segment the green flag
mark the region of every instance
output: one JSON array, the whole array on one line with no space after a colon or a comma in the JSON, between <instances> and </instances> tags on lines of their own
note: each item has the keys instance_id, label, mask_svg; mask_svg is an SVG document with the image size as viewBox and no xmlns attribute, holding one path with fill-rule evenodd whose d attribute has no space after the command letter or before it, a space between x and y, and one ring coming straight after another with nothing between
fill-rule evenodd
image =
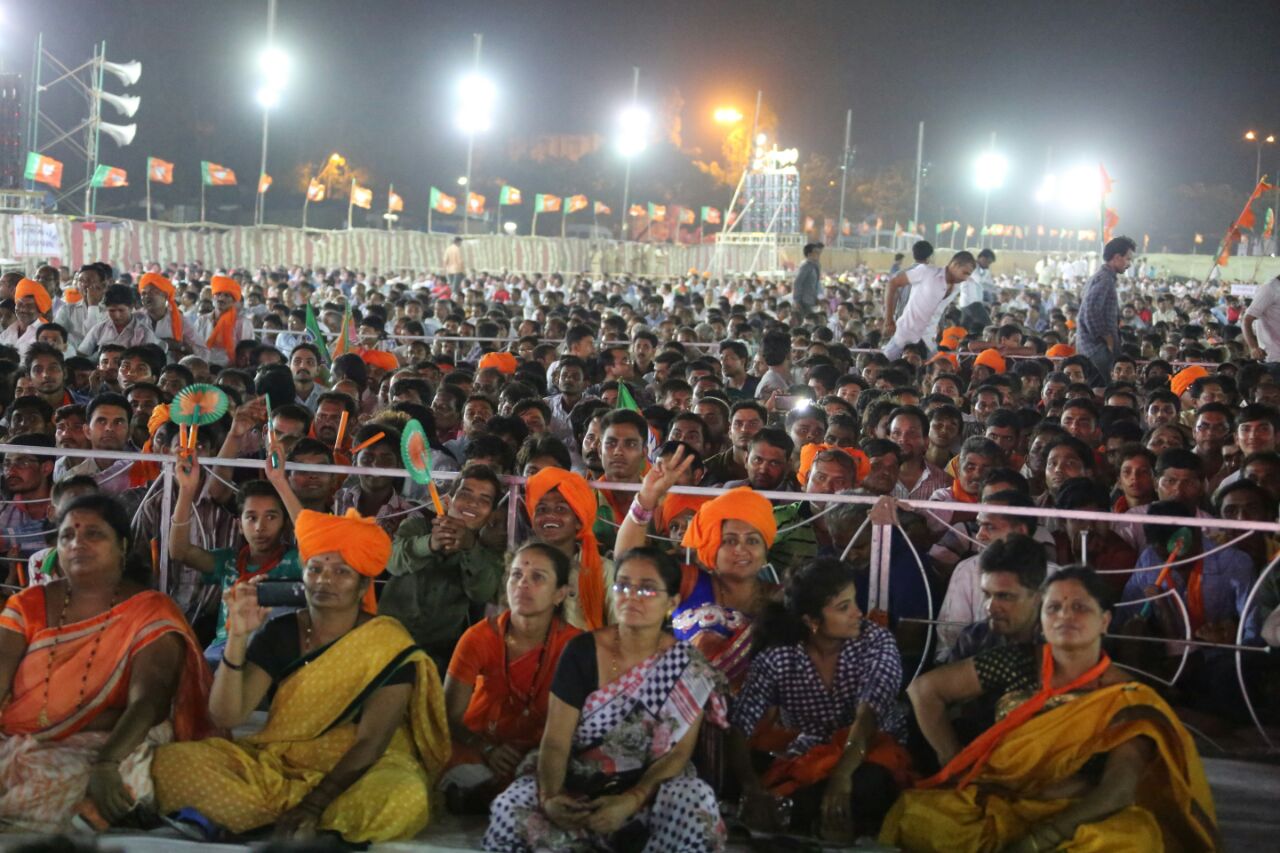
<instances>
[{"instance_id":1,"label":"green flag","mask_svg":"<svg viewBox=\"0 0 1280 853\"><path fill-rule=\"evenodd\" d=\"M510 185L505 185L500 188L499 204L504 206L513 205L518 205L522 203L522 198L520 190Z\"/></svg>"},{"instance_id":2,"label":"green flag","mask_svg":"<svg viewBox=\"0 0 1280 853\"><path fill-rule=\"evenodd\" d=\"M623 409L640 412L640 407L634 398L625 382L619 382L616 409Z\"/></svg>"},{"instance_id":3,"label":"green flag","mask_svg":"<svg viewBox=\"0 0 1280 853\"><path fill-rule=\"evenodd\" d=\"M325 337L316 319L312 305L308 303L306 311L305 327L311 338L311 343L319 350L323 363L327 364L331 361Z\"/></svg>"}]
</instances>

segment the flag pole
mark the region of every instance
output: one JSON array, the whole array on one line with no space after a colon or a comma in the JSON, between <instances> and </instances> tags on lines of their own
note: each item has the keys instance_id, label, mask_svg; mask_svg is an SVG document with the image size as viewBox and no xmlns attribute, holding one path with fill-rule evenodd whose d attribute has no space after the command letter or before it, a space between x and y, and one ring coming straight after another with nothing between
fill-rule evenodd
<instances>
[{"instance_id":1,"label":"flag pole","mask_svg":"<svg viewBox=\"0 0 1280 853\"><path fill-rule=\"evenodd\" d=\"M201 213L200 220L202 225L206 220L206 185L203 174L202 176L201 185Z\"/></svg>"},{"instance_id":2,"label":"flag pole","mask_svg":"<svg viewBox=\"0 0 1280 853\"><path fill-rule=\"evenodd\" d=\"M569 203L567 199L562 204L562 219L561 238L566 239L566 230L568 210Z\"/></svg>"},{"instance_id":3,"label":"flag pole","mask_svg":"<svg viewBox=\"0 0 1280 853\"><path fill-rule=\"evenodd\" d=\"M394 184L389 184L388 208L387 213L391 215L391 197L394 193ZM392 231L392 219L386 218L387 228L388 232Z\"/></svg>"},{"instance_id":4,"label":"flag pole","mask_svg":"<svg viewBox=\"0 0 1280 853\"><path fill-rule=\"evenodd\" d=\"M307 225L307 215L310 198L310 183L307 191L304 195L304 202L302 214L302 228L305 232Z\"/></svg>"},{"instance_id":5,"label":"flag pole","mask_svg":"<svg viewBox=\"0 0 1280 853\"><path fill-rule=\"evenodd\" d=\"M428 234L432 233L432 217L433 207L429 206L428 211L427 226L427 230Z\"/></svg>"},{"instance_id":6,"label":"flag pole","mask_svg":"<svg viewBox=\"0 0 1280 853\"><path fill-rule=\"evenodd\" d=\"M354 199L354 191L356 184L355 178L353 176L351 184L351 190L349 194L347 229L351 230L352 226Z\"/></svg>"},{"instance_id":7,"label":"flag pole","mask_svg":"<svg viewBox=\"0 0 1280 853\"><path fill-rule=\"evenodd\" d=\"M151 170L149 162L147 165L146 192L146 206L147 214L146 218L148 222L152 222L152 208L151 185Z\"/></svg>"},{"instance_id":8,"label":"flag pole","mask_svg":"<svg viewBox=\"0 0 1280 853\"><path fill-rule=\"evenodd\" d=\"M536 202L535 205L535 211L533 215L531 229L531 236L537 236L537 222L538 212L536 208Z\"/></svg>"}]
</instances>

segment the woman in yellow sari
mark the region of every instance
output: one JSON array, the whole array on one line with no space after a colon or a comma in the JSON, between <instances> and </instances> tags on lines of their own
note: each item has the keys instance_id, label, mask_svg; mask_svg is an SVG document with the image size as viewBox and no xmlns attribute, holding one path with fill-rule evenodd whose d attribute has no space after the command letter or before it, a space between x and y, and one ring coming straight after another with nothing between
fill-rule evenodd
<instances>
[{"instance_id":1,"label":"woman in yellow sari","mask_svg":"<svg viewBox=\"0 0 1280 853\"><path fill-rule=\"evenodd\" d=\"M127 565L129 520L124 508L111 497L93 494L74 498L60 513L56 557L65 577L11 596L0 615L0 823L6 829L46 832L65 831L76 812L98 829L119 821L138 806L149 807L152 797L150 768L154 746L171 740L204 737L211 731L207 710L209 675L196 639L180 611L165 594L147 588L151 575L145 566Z\"/></svg>"},{"instance_id":2,"label":"woman in yellow sari","mask_svg":"<svg viewBox=\"0 0 1280 853\"><path fill-rule=\"evenodd\" d=\"M392 549L390 539L373 520L359 517L353 510L342 518L303 509L295 522L307 607L266 622L267 609L258 606L255 581L233 587L227 594L230 614L227 643L209 702L213 718L228 729L243 723L264 698L273 693L266 727L242 740L213 739L159 749L153 768L158 801L165 813L191 806L215 824L238 834L274 824L278 835L306 837L318 831L336 832L351 843L410 839L429 822L429 795L450 751L442 691L435 666L395 619L374 616L371 579L383 569Z\"/></svg>"},{"instance_id":3,"label":"woman in yellow sari","mask_svg":"<svg viewBox=\"0 0 1280 853\"><path fill-rule=\"evenodd\" d=\"M1215 850L1216 820L1210 792L1195 745L1170 708L1153 690L1132 680L1112 664L1101 645L1111 618L1108 585L1090 570L1074 566L1049 577L1042 589L1042 624L1045 646L1002 646L929 673L914 682L908 690L921 730L946 766L900 798L885 821L880 841L909 850L1024 851ZM995 725L962 750L947 717L946 705L979 697L984 693L1000 694Z\"/></svg>"}]
</instances>

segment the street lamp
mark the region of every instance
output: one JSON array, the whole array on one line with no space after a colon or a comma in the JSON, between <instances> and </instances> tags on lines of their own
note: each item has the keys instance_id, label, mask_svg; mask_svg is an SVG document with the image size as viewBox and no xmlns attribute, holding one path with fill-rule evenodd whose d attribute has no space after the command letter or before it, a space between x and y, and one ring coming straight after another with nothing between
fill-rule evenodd
<instances>
[{"instance_id":1,"label":"street lamp","mask_svg":"<svg viewBox=\"0 0 1280 853\"><path fill-rule=\"evenodd\" d=\"M458 87L459 107L455 120L457 125L467 136L465 183L459 182L463 186L469 186L471 177L475 134L489 131L492 125L493 110L496 99L496 88L492 82L479 73L482 42L482 34L476 33L474 37L474 59L472 72L462 79ZM469 234L469 218L468 209L464 198L463 213L463 235Z\"/></svg>"},{"instance_id":2,"label":"street lamp","mask_svg":"<svg viewBox=\"0 0 1280 853\"><path fill-rule=\"evenodd\" d=\"M982 230L986 231L991 191L1002 186L1010 165L1005 157L994 150L994 133L992 139L992 147L980 155L975 163L975 179L978 188L984 191L984 203L982 221Z\"/></svg>"},{"instance_id":3,"label":"street lamp","mask_svg":"<svg viewBox=\"0 0 1280 853\"><path fill-rule=\"evenodd\" d=\"M633 91L630 105L621 112L619 119L619 133L616 144L619 153L625 160L624 183L620 220L622 224L620 236L625 239L629 220L629 186L632 159L643 151L647 145L650 119L649 113L638 105L639 67L633 67Z\"/></svg>"},{"instance_id":4,"label":"street lamp","mask_svg":"<svg viewBox=\"0 0 1280 853\"><path fill-rule=\"evenodd\" d=\"M1268 134L1264 137L1259 133L1253 130L1248 130L1244 136L1245 141L1255 142L1257 146L1257 154L1255 174L1255 186L1261 181L1261 156L1264 143L1274 144L1276 140L1275 134Z\"/></svg>"},{"instance_id":5,"label":"street lamp","mask_svg":"<svg viewBox=\"0 0 1280 853\"><path fill-rule=\"evenodd\" d=\"M735 124L741 121L744 117L742 113L734 107L728 106L723 106L716 109L713 114L714 121L719 124Z\"/></svg>"},{"instance_id":6,"label":"street lamp","mask_svg":"<svg viewBox=\"0 0 1280 853\"><path fill-rule=\"evenodd\" d=\"M255 208L255 225L261 225L265 218L265 195L261 186L262 176L266 175L270 111L279 105L282 92L286 85L291 71L291 61L287 54L272 43L274 28L276 0L269 0L268 11L267 46L259 56L258 65L261 78L261 84L256 94L256 100L262 110L263 120L260 172Z\"/></svg>"}]
</instances>

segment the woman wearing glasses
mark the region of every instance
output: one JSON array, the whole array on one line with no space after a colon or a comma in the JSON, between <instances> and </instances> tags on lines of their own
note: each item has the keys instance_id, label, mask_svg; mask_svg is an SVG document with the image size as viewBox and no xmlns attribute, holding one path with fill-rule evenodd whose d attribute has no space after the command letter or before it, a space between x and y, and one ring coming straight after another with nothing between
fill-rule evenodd
<instances>
[{"instance_id":1,"label":"woman wearing glasses","mask_svg":"<svg viewBox=\"0 0 1280 853\"><path fill-rule=\"evenodd\" d=\"M573 639L564 649L552 684L546 726L538 753L525 761L522 774L494 801L483 847L492 851L636 849L643 845L647 851L710 851L723 849L726 833L712 788L695 776L690 761L704 716L720 727L726 724L721 676L694 647L671 636L664 625L679 601L680 570L670 557L655 548L635 548L619 557L612 594L617 623Z\"/></svg>"}]
</instances>

